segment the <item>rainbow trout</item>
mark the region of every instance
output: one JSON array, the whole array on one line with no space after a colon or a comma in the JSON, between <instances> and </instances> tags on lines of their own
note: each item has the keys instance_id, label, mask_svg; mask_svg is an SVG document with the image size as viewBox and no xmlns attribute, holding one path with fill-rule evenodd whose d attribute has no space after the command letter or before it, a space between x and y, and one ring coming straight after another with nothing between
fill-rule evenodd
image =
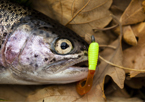
<instances>
[{"instance_id":1,"label":"rainbow trout","mask_svg":"<svg viewBox=\"0 0 145 102\"><path fill-rule=\"evenodd\" d=\"M69 83L77 81L87 77L88 69L80 63L87 61L87 53L88 44L80 37L75 33L52 19L37 11L29 9L13 3L6 0L0 0L0 84L54 84ZM77 66L80 64L82 66Z\"/></svg>"}]
</instances>

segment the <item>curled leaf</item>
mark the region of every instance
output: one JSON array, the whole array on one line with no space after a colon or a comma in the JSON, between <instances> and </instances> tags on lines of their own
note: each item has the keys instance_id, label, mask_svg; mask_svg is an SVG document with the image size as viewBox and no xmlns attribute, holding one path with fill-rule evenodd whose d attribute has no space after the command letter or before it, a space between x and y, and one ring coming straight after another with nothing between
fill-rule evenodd
<instances>
[{"instance_id":1,"label":"curled leaf","mask_svg":"<svg viewBox=\"0 0 145 102\"><path fill-rule=\"evenodd\" d=\"M120 17L120 22L121 20L122 25L135 24L141 22L145 20L145 15L144 10L142 4L143 0L132 0L129 5L124 12L121 18Z\"/></svg>"},{"instance_id":2,"label":"curled leaf","mask_svg":"<svg viewBox=\"0 0 145 102\"><path fill-rule=\"evenodd\" d=\"M124 26L123 29L123 38L127 44L128 43L130 45L136 46L137 45L137 41L135 35L130 26Z\"/></svg>"}]
</instances>

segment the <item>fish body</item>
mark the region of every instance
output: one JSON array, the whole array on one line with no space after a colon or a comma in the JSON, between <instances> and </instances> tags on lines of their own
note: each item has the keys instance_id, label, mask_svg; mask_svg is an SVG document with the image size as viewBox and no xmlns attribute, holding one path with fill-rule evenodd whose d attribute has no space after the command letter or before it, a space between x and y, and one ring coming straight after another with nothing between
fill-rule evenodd
<instances>
[{"instance_id":1,"label":"fish body","mask_svg":"<svg viewBox=\"0 0 145 102\"><path fill-rule=\"evenodd\" d=\"M39 12L13 3L6 0L1 0L0 3L0 84L51 84L68 83L77 81L87 77L88 69L85 67L73 66L82 62L87 61L87 53L88 44L80 37L75 33L52 19Z\"/></svg>"}]
</instances>

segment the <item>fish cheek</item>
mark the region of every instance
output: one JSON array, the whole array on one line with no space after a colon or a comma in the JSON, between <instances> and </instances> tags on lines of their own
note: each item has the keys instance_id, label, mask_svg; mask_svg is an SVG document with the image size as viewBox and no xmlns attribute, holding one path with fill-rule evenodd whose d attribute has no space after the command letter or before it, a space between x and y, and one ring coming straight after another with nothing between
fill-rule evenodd
<instances>
[{"instance_id":1,"label":"fish cheek","mask_svg":"<svg viewBox=\"0 0 145 102\"><path fill-rule=\"evenodd\" d=\"M31 71L40 71L44 68L49 65L54 58L54 54L50 51L49 46L50 45L48 45L43 41L43 37L39 36L32 35L34 36L30 37L32 38L28 40L24 50L23 51L20 57L20 61L21 65L26 66L28 68L33 70Z\"/></svg>"},{"instance_id":2,"label":"fish cheek","mask_svg":"<svg viewBox=\"0 0 145 102\"><path fill-rule=\"evenodd\" d=\"M12 63L16 58L16 56L17 58L19 54L22 47L26 41L28 37L30 34L31 33L27 30L30 29L25 25L18 27L8 39L5 46L5 50L4 55L5 53L5 59L7 63ZM26 29L27 28L29 29Z\"/></svg>"}]
</instances>

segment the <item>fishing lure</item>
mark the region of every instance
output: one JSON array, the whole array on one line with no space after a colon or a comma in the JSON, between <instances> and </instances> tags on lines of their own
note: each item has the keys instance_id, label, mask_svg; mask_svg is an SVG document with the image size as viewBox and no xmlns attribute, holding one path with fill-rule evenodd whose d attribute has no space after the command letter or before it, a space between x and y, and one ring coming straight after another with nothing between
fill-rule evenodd
<instances>
[{"instance_id":1,"label":"fishing lure","mask_svg":"<svg viewBox=\"0 0 145 102\"><path fill-rule=\"evenodd\" d=\"M95 42L95 39L93 35L91 38L92 40L92 42L89 46L88 53L88 57L89 69L88 67L89 70L87 78L82 80L78 83L76 89L77 87L77 90L78 94L83 95L89 92L91 88L93 83L93 79L97 64L98 58L99 48L99 44Z\"/></svg>"}]
</instances>

